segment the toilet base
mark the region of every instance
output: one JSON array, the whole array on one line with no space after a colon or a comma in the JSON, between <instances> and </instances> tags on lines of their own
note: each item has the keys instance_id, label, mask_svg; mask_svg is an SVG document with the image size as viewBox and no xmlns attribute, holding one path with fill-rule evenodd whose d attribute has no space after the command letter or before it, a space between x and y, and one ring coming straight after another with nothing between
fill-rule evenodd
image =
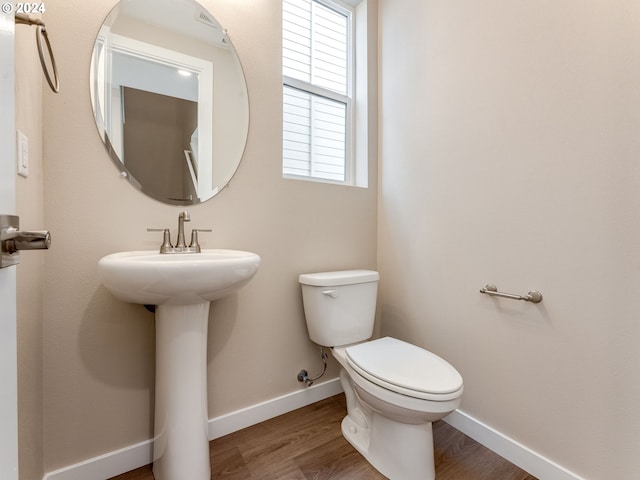
<instances>
[{"instance_id":1,"label":"toilet base","mask_svg":"<svg viewBox=\"0 0 640 480\"><path fill-rule=\"evenodd\" d=\"M359 426L348 414L342 421L342 432L344 437L376 469L391 480L435 480L435 473L433 451L433 444L432 423L411 424L399 423L373 411L369 419L369 425L365 427Z\"/></svg>"}]
</instances>

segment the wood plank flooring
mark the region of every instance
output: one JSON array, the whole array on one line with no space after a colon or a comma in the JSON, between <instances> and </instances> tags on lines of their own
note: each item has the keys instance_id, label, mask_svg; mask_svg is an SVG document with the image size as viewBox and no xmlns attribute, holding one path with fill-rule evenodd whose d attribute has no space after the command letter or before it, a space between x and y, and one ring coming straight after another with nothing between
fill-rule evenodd
<instances>
[{"instance_id":1,"label":"wood plank flooring","mask_svg":"<svg viewBox=\"0 0 640 480\"><path fill-rule=\"evenodd\" d=\"M219 480L382 480L386 478L374 469L341 435L340 424L346 412L344 394L335 396L215 440L210 443L210 451L212 467L212 479ZM437 480L538 480L471 439L444 422L434 422L435 463ZM109 480L153 480L152 466L146 466L115 477Z\"/></svg>"}]
</instances>

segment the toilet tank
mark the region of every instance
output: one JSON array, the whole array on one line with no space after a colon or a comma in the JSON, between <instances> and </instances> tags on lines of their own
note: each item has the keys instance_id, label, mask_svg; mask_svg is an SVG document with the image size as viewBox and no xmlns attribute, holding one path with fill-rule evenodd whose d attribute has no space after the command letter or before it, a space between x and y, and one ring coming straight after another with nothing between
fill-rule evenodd
<instances>
[{"instance_id":1,"label":"toilet tank","mask_svg":"<svg viewBox=\"0 0 640 480\"><path fill-rule=\"evenodd\" d=\"M300 275L299 280L301 285L305 316L309 334L312 341L323 346L340 346L364 341L372 336L374 323L379 275L378 272L367 270L349 270L306 274Z\"/></svg>"}]
</instances>

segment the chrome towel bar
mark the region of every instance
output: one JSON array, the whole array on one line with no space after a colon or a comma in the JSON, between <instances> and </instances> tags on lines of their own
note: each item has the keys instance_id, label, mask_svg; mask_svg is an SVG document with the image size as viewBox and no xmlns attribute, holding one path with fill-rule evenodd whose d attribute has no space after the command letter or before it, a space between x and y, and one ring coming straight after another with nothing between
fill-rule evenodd
<instances>
[{"instance_id":1,"label":"chrome towel bar","mask_svg":"<svg viewBox=\"0 0 640 480\"><path fill-rule=\"evenodd\" d=\"M492 284L488 284L484 286L486 287L480 289L480 293L507 298L526 301L534 303L538 303L542 301L543 297L539 291L531 291L525 296L501 292L498 291L496 286Z\"/></svg>"}]
</instances>

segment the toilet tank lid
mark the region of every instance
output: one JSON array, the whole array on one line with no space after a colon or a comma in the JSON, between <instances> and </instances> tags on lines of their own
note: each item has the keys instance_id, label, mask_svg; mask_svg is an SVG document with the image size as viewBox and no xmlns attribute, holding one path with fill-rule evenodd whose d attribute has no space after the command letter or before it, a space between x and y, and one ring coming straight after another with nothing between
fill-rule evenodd
<instances>
[{"instance_id":1,"label":"toilet tank lid","mask_svg":"<svg viewBox=\"0 0 640 480\"><path fill-rule=\"evenodd\" d=\"M312 286L335 286L372 282L380 280L378 272L369 270L346 270L342 271L338 271L302 274L299 277L299 283Z\"/></svg>"}]
</instances>

